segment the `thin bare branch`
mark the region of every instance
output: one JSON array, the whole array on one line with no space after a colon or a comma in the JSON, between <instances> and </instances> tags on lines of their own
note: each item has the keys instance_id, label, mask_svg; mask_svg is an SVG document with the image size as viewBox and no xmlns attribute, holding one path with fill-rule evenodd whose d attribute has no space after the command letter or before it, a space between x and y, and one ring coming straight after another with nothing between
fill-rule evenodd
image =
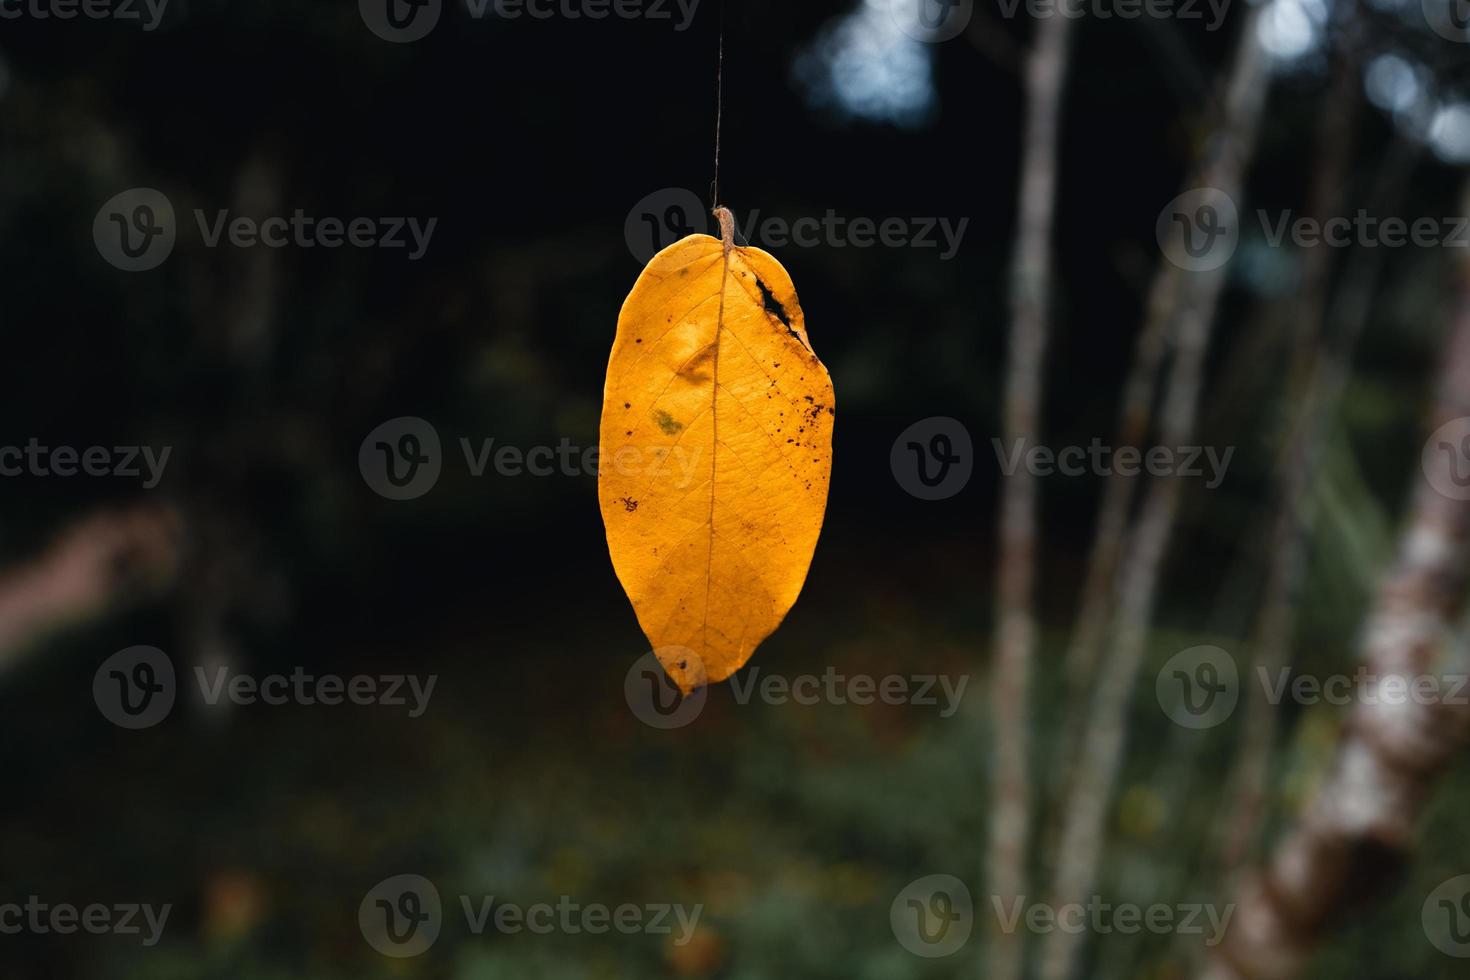
<instances>
[{"instance_id":1,"label":"thin bare branch","mask_svg":"<svg viewBox=\"0 0 1470 980\"><path fill-rule=\"evenodd\" d=\"M1182 481L1168 477L1152 482L1120 566L1115 626L1106 661L1098 672L1076 779L1066 801L1058 864L1053 883L1053 906L1085 901L1097 878L1107 809L1115 787L1126 736L1126 712L1147 645L1162 565L1177 514ZM1201 170L1203 184L1238 199L1246 166L1253 153L1269 81L1269 60L1259 41L1257 7L1245 19L1227 82L1224 123L1212 139L1207 163ZM1161 443L1170 446L1188 445L1194 434L1202 381L1202 365L1226 275L1225 266L1177 278L1181 298L1174 326L1174 351L1160 423ZM1073 974L1080 954L1080 937L1061 930L1049 934L1043 949L1040 973L1042 980L1065 980Z\"/></svg>"},{"instance_id":2,"label":"thin bare branch","mask_svg":"<svg viewBox=\"0 0 1470 980\"><path fill-rule=\"evenodd\" d=\"M1037 489L1035 476L1023 467L1005 479L1000 513L994 677L991 691L995 725L994 786L987 868L992 891L1008 900L1024 895L1031 815L1030 715L1031 675L1036 643L1035 590ZM1058 134L1071 31L1071 18L1057 17L1041 20L1025 71L1027 106L1020 179L1018 224L1012 270L1010 346L1004 408L1006 440L1035 442L1039 436L1045 354L1050 330L1050 296L1053 281L1052 236L1056 204ZM988 975L996 980L1017 980L1021 973L1024 951L1019 933L997 930L991 938Z\"/></svg>"}]
</instances>

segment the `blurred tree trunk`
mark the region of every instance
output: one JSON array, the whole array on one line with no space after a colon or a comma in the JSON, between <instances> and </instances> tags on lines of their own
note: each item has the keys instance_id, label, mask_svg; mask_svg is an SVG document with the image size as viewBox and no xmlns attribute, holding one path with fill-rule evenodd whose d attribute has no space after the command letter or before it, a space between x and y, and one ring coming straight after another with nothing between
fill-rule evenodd
<instances>
[{"instance_id":1,"label":"blurred tree trunk","mask_svg":"<svg viewBox=\"0 0 1470 980\"><path fill-rule=\"evenodd\" d=\"M100 512L78 522L61 535L43 554L0 575L0 668L9 667L38 640L50 632L102 614L132 600L164 590L175 577L183 553L176 514L148 506L128 510Z\"/></svg>"},{"instance_id":2,"label":"blurred tree trunk","mask_svg":"<svg viewBox=\"0 0 1470 980\"><path fill-rule=\"evenodd\" d=\"M1466 740L1470 727L1470 707L1441 702L1413 703L1424 699L1371 697L1366 693L1353 709L1329 777L1266 867L1249 876L1239 890L1233 928L1202 976L1204 980L1285 980L1298 974L1318 941L1357 903L1378 897L1406 863L1415 838L1415 826L1437 777ZM1470 580L1470 502L1442 494L1434 486L1451 487L1458 458L1436 451L1426 454L1395 566L1381 585L1361 641L1372 690L1452 670L1463 672L1463 637L1453 634ZM1470 261L1462 259L1451 328L1430 428L1470 415Z\"/></svg>"},{"instance_id":3,"label":"blurred tree trunk","mask_svg":"<svg viewBox=\"0 0 1470 980\"><path fill-rule=\"evenodd\" d=\"M1327 339L1295 399L1294 414L1277 468L1281 498L1270 542L1274 548L1254 638L1253 666L1275 676L1292 664L1292 644L1317 514L1313 489L1333 431L1333 424L1351 373L1352 359L1368 319L1384 262L1384 248L1362 249L1348 265L1340 287L1325 316L1322 296L1304 296L1298 307L1300 316L1320 316L1337 334ZM1257 838L1265 815L1270 762L1278 727L1278 709L1257 693L1245 702L1243 741L1227 784L1231 810L1222 827L1221 868L1228 873L1257 858ZM1389 148L1376 191L1369 203L1373 213L1393 213L1420 153L1417 144L1400 140ZM1341 209L1320 214L1346 213Z\"/></svg>"}]
</instances>

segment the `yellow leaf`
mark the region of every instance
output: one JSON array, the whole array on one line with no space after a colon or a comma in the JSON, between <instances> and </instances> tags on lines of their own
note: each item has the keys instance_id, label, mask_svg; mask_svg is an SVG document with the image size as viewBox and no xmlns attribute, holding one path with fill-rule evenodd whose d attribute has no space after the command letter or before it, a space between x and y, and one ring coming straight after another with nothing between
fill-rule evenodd
<instances>
[{"instance_id":1,"label":"yellow leaf","mask_svg":"<svg viewBox=\"0 0 1470 980\"><path fill-rule=\"evenodd\" d=\"M724 679L741 667L783 620L802 588L823 520L830 477L834 396L829 374L811 349L794 286L777 259L758 249L735 247L730 212L718 209L724 240L693 234L657 254L641 274L621 311L607 375L600 433L599 495L613 566L663 667L684 692Z\"/></svg>"}]
</instances>

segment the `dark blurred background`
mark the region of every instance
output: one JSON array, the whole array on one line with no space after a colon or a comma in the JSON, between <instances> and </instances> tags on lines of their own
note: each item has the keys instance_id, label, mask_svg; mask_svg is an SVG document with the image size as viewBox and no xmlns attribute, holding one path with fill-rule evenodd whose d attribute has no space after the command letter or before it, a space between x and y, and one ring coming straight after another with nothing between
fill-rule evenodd
<instances>
[{"instance_id":1,"label":"dark blurred background","mask_svg":"<svg viewBox=\"0 0 1470 980\"><path fill-rule=\"evenodd\" d=\"M162 480L25 474L0 479L0 848L0 901L174 903L164 940L151 949L121 936L0 935L0 974L7 978L723 977L898 978L976 975L983 940L934 962L908 954L887 928L889 900L912 878L943 871L969 882L983 919L988 667L1008 266L1016 220L1022 61L1036 22L981 2L962 36L930 44L903 33L881 1L703 0L686 31L671 19L474 18L456 1L421 41L386 42L349 1L171 0L157 28L90 18L0 20L1 444L172 447ZM679 188L710 205L720 22L725 58L720 198L739 215L969 220L954 256L939 248L769 245L797 283L813 345L833 374L838 406L829 512L803 596L751 665L772 673L969 674L972 684L954 717L914 706L738 704L722 685L695 724L669 733L645 726L624 701L623 678L646 644L609 563L592 474L471 475L458 443L593 447L617 311L646 258L628 233ZM1238 732L1227 726L1185 743L1149 693L1156 666L1182 647L1244 636L1271 541L1269 478L1299 255L1244 222L1207 365L1199 441L1238 449L1220 489L1189 487L1170 553L1100 890L1142 902L1221 894L1197 867ZM1063 113L1045 438L1056 446L1109 438L1159 250L1154 225L1210 135L1212 99L1247 8L1238 3L1222 22L1087 17L1078 26ZM1305 209L1322 161L1312 136L1324 114L1351 114L1343 199L1355 211L1397 152L1412 159L1395 215L1454 216L1470 146L1466 47L1435 35L1414 3L1362 8L1353 85L1329 88L1328 8L1312 0L1273 0L1273 83L1241 209ZM1417 469L1455 252L1411 247L1388 253L1321 477L1325 506L1301 603L1298 660L1319 672L1351 669L1353 643ZM357 903L379 880L422 873L445 895L705 904L697 939L679 947L657 936L471 935L451 924L427 955L380 957L358 931ZM429 711L311 706L209 708L186 695L162 724L132 732L109 723L93 700L93 673L114 652L140 644L165 650L184 679L196 664L253 672L439 675ZM1463 766L1433 805L1411 883L1338 933L1310 977L1450 977L1462 968L1423 938L1418 905L1436 882L1465 871ZM1088 555L1101 480L1043 480L1036 764L1069 710L1056 669ZM421 260L400 249L206 246L192 214L291 215L438 218ZM428 494L398 502L373 492L357 463L367 433L402 415L428 419L443 442L443 475ZM889 462L899 432L937 415L959 419L974 440L974 479L937 502L907 494ZM119 270L93 242L99 207L132 188L156 188L173 206L178 242L156 269ZM1330 749L1340 711L1287 708L1272 823L1289 820ZM1184 977L1192 960L1171 939L1105 936L1089 949L1088 977Z\"/></svg>"}]
</instances>

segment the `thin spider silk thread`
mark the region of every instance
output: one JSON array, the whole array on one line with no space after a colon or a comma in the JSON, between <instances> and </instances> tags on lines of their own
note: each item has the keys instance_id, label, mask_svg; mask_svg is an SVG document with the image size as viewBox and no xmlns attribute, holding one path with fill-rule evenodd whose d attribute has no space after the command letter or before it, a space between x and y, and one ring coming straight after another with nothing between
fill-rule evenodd
<instances>
[{"instance_id":1,"label":"thin spider silk thread","mask_svg":"<svg viewBox=\"0 0 1470 980\"><path fill-rule=\"evenodd\" d=\"M720 2L718 37L716 111L714 167L714 177L712 187L712 211L720 207L719 187L719 176L723 106L724 44L724 2Z\"/></svg>"}]
</instances>

